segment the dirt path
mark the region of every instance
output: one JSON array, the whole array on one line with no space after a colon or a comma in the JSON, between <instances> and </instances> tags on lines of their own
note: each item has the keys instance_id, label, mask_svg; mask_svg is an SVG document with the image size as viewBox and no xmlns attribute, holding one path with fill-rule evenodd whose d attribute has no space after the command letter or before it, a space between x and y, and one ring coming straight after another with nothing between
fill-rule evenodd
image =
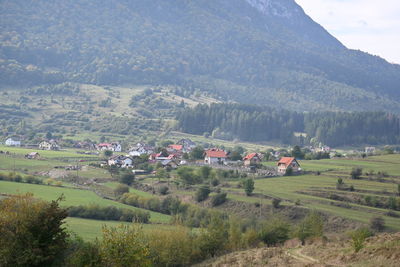
<instances>
[{"instance_id":1,"label":"dirt path","mask_svg":"<svg viewBox=\"0 0 400 267\"><path fill-rule=\"evenodd\" d=\"M302 263L307 264L305 265L312 264L318 264L319 262L317 259L313 258L302 253L302 248L293 248L295 249L290 249L286 251L286 255L287 255L297 260Z\"/></svg>"}]
</instances>

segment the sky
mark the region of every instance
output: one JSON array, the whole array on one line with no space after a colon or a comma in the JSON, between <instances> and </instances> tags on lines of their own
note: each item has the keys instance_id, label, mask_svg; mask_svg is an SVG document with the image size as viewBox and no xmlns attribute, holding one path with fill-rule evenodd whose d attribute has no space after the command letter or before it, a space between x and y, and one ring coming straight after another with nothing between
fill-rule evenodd
<instances>
[{"instance_id":1,"label":"sky","mask_svg":"<svg viewBox=\"0 0 400 267\"><path fill-rule=\"evenodd\" d=\"M295 0L305 11L312 19L321 25L346 46L352 49L358 49L368 53L382 57L391 63L395 63L400 64L400 0Z\"/></svg>"}]
</instances>

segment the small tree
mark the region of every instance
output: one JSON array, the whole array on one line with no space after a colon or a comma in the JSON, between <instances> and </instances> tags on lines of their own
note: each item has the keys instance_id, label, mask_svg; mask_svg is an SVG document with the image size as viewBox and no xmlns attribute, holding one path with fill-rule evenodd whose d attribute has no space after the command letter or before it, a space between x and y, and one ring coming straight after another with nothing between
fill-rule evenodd
<instances>
[{"instance_id":1,"label":"small tree","mask_svg":"<svg viewBox=\"0 0 400 267\"><path fill-rule=\"evenodd\" d=\"M277 209L280 207L281 200L276 198L275 197L272 201L273 207Z\"/></svg>"},{"instance_id":2,"label":"small tree","mask_svg":"<svg viewBox=\"0 0 400 267\"><path fill-rule=\"evenodd\" d=\"M123 184L130 185L133 183L135 176L133 173L129 172L126 172L122 174L119 178L119 182Z\"/></svg>"},{"instance_id":3,"label":"small tree","mask_svg":"<svg viewBox=\"0 0 400 267\"><path fill-rule=\"evenodd\" d=\"M290 228L289 224L285 222L278 219L273 219L263 226L260 235L261 240L263 240L268 246L274 245L285 242L285 241L289 239L289 234Z\"/></svg>"},{"instance_id":4,"label":"small tree","mask_svg":"<svg viewBox=\"0 0 400 267\"><path fill-rule=\"evenodd\" d=\"M204 157L204 148L201 146L197 146L193 149L192 150L189 155L189 158L194 160L203 159Z\"/></svg>"},{"instance_id":5,"label":"small tree","mask_svg":"<svg viewBox=\"0 0 400 267\"><path fill-rule=\"evenodd\" d=\"M370 228L372 231L376 231L379 232L384 230L385 228L385 222L383 218L381 217L372 217L370 221Z\"/></svg>"},{"instance_id":6,"label":"small tree","mask_svg":"<svg viewBox=\"0 0 400 267\"><path fill-rule=\"evenodd\" d=\"M158 191L161 195L165 195L168 194L169 188L166 186L161 186L158 190Z\"/></svg>"},{"instance_id":7,"label":"small tree","mask_svg":"<svg viewBox=\"0 0 400 267\"><path fill-rule=\"evenodd\" d=\"M310 237L319 237L323 235L323 220L322 216L315 211L313 211L307 215L304 219L298 226L295 232L295 236L301 240L302 244L303 246L304 244L306 239Z\"/></svg>"},{"instance_id":8,"label":"small tree","mask_svg":"<svg viewBox=\"0 0 400 267\"><path fill-rule=\"evenodd\" d=\"M353 168L351 172L350 173L351 178L354 179L360 179L362 174L362 168Z\"/></svg>"},{"instance_id":9,"label":"small tree","mask_svg":"<svg viewBox=\"0 0 400 267\"><path fill-rule=\"evenodd\" d=\"M211 192L209 187L207 186L203 186L199 187L195 194L195 200L198 202L205 201L203 200L207 199L210 193Z\"/></svg>"},{"instance_id":10,"label":"small tree","mask_svg":"<svg viewBox=\"0 0 400 267\"><path fill-rule=\"evenodd\" d=\"M227 197L227 193L218 193L217 195L213 196L211 200L211 204L213 207L223 204L225 202L226 202Z\"/></svg>"},{"instance_id":11,"label":"small tree","mask_svg":"<svg viewBox=\"0 0 400 267\"><path fill-rule=\"evenodd\" d=\"M113 151L109 150L105 150L103 153L104 157L107 158L111 157L113 155Z\"/></svg>"},{"instance_id":12,"label":"small tree","mask_svg":"<svg viewBox=\"0 0 400 267\"><path fill-rule=\"evenodd\" d=\"M128 193L129 191L129 187L127 185L123 184L119 184L114 190L114 195L118 197L123 195L124 193Z\"/></svg>"},{"instance_id":13,"label":"small tree","mask_svg":"<svg viewBox=\"0 0 400 267\"><path fill-rule=\"evenodd\" d=\"M249 178L250 179L246 179L243 183L244 190L247 196L250 196L254 190L255 186L254 188L254 180Z\"/></svg>"},{"instance_id":14,"label":"small tree","mask_svg":"<svg viewBox=\"0 0 400 267\"><path fill-rule=\"evenodd\" d=\"M343 179L342 178L338 178L336 185L336 189L342 189L344 185Z\"/></svg>"},{"instance_id":15,"label":"small tree","mask_svg":"<svg viewBox=\"0 0 400 267\"><path fill-rule=\"evenodd\" d=\"M354 250L356 253L361 250L364 246L365 239L373 234L366 228L361 228L357 230L350 233L350 235L352 242L352 246Z\"/></svg>"}]
</instances>

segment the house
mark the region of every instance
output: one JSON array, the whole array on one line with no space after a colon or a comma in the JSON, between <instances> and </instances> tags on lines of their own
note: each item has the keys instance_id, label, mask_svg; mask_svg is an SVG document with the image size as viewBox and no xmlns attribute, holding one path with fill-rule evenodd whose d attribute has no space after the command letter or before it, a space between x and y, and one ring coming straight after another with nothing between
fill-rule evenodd
<instances>
[{"instance_id":1,"label":"house","mask_svg":"<svg viewBox=\"0 0 400 267\"><path fill-rule=\"evenodd\" d=\"M17 137L10 137L6 139L5 144L7 146L11 146L20 147L21 145L21 140Z\"/></svg>"},{"instance_id":2,"label":"house","mask_svg":"<svg viewBox=\"0 0 400 267\"><path fill-rule=\"evenodd\" d=\"M170 152L182 152L183 148L183 145L173 144L169 145L168 144L167 151Z\"/></svg>"},{"instance_id":3,"label":"house","mask_svg":"<svg viewBox=\"0 0 400 267\"><path fill-rule=\"evenodd\" d=\"M82 149L87 150L95 150L96 148L95 144L91 143L92 142L83 141L79 141L75 143L74 144L74 148Z\"/></svg>"},{"instance_id":4,"label":"house","mask_svg":"<svg viewBox=\"0 0 400 267\"><path fill-rule=\"evenodd\" d=\"M134 157L136 156L140 156L145 154L149 155L153 153L154 152L154 148L151 146L147 145L143 143L139 143L135 146L130 148L129 151L129 155Z\"/></svg>"},{"instance_id":5,"label":"house","mask_svg":"<svg viewBox=\"0 0 400 267\"><path fill-rule=\"evenodd\" d=\"M178 163L177 163L173 160L168 159L166 160L161 161L162 166L165 168L170 168L175 169L179 166Z\"/></svg>"},{"instance_id":6,"label":"house","mask_svg":"<svg viewBox=\"0 0 400 267\"><path fill-rule=\"evenodd\" d=\"M183 152L186 153L190 152L192 149L196 147L196 142L195 144L192 140L188 139L182 139L176 143L179 145L182 145L183 147Z\"/></svg>"},{"instance_id":7,"label":"house","mask_svg":"<svg viewBox=\"0 0 400 267\"><path fill-rule=\"evenodd\" d=\"M214 148L212 149L206 150L205 153L204 163L207 164L211 165L214 164L224 164L226 161L227 157L227 153L223 150L222 150Z\"/></svg>"},{"instance_id":8,"label":"house","mask_svg":"<svg viewBox=\"0 0 400 267\"><path fill-rule=\"evenodd\" d=\"M374 147L365 147L365 153L368 154L374 154L376 150L376 148Z\"/></svg>"},{"instance_id":9,"label":"house","mask_svg":"<svg viewBox=\"0 0 400 267\"><path fill-rule=\"evenodd\" d=\"M45 140L39 143L39 149L44 150L59 150L60 148L58 144L55 140L52 139L52 140L47 141Z\"/></svg>"},{"instance_id":10,"label":"house","mask_svg":"<svg viewBox=\"0 0 400 267\"><path fill-rule=\"evenodd\" d=\"M261 158L259 154L257 153L253 153L246 155L243 160L245 166L253 166L259 164L261 162Z\"/></svg>"},{"instance_id":11,"label":"house","mask_svg":"<svg viewBox=\"0 0 400 267\"><path fill-rule=\"evenodd\" d=\"M286 172L289 167L292 168L293 172L297 172L301 171L300 165L294 157L283 157L279 160L278 165L278 173L281 174L285 174Z\"/></svg>"},{"instance_id":12,"label":"house","mask_svg":"<svg viewBox=\"0 0 400 267\"><path fill-rule=\"evenodd\" d=\"M114 143L101 143L96 146L97 148L97 150L103 151L107 150L115 152L121 152L122 150L122 148L120 144L116 142L112 142Z\"/></svg>"},{"instance_id":13,"label":"house","mask_svg":"<svg viewBox=\"0 0 400 267\"><path fill-rule=\"evenodd\" d=\"M37 152L31 152L25 155L25 158L30 159L38 159L40 158L40 154Z\"/></svg>"},{"instance_id":14,"label":"house","mask_svg":"<svg viewBox=\"0 0 400 267\"><path fill-rule=\"evenodd\" d=\"M115 165L122 168L129 168L133 166L133 160L129 157L128 157L121 155L116 155L111 157L110 157L108 161L108 165L110 166Z\"/></svg>"}]
</instances>

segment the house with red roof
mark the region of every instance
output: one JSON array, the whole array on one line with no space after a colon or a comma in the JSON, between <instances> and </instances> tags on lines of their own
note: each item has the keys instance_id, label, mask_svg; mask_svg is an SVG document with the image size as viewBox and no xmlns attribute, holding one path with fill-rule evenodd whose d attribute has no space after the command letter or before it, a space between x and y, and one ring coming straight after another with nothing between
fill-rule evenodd
<instances>
[{"instance_id":1,"label":"house with red roof","mask_svg":"<svg viewBox=\"0 0 400 267\"><path fill-rule=\"evenodd\" d=\"M214 164L224 164L226 161L228 155L227 154L224 150L214 148L212 149L206 150L205 153L204 163L207 164L211 165Z\"/></svg>"},{"instance_id":2,"label":"house with red roof","mask_svg":"<svg viewBox=\"0 0 400 267\"><path fill-rule=\"evenodd\" d=\"M261 162L261 158L259 154L257 153L251 153L247 155L243 158L244 164L246 166L253 166L260 163Z\"/></svg>"},{"instance_id":3,"label":"house with red roof","mask_svg":"<svg viewBox=\"0 0 400 267\"><path fill-rule=\"evenodd\" d=\"M292 168L293 172L297 172L301 171L300 165L294 157L283 157L279 160L278 165L278 173L281 174L285 174L286 172L289 167Z\"/></svg>"}]
</instances>

